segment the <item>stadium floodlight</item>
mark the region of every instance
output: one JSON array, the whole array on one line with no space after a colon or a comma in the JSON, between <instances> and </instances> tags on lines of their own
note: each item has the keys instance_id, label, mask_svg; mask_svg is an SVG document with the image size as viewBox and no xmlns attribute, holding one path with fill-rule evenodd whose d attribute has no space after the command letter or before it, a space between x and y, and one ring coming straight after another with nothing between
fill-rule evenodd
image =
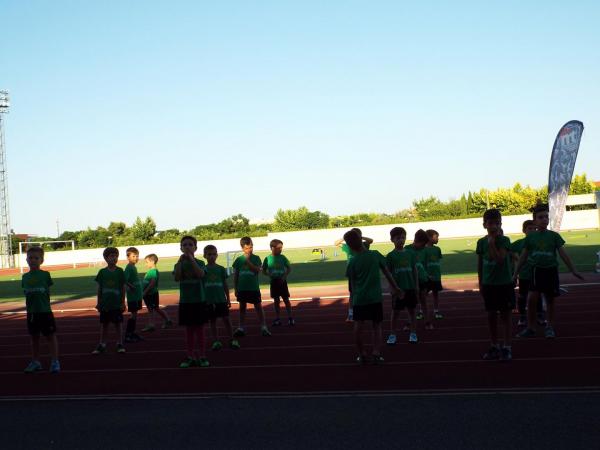
<instances>
[{"instance_id":1,"label":"stadium floodlight","mask_svg":"<svg viewBox=\"0 0 600 450\"><path fill-rule=\"evenodd\" d=\"M14 263L9 215L7 170L5 146L3 120L3 115L8 113L10 105L10 99L8 91L0 90L0 268L10 268L14 267Z\"/></svg>"}]
</instances>

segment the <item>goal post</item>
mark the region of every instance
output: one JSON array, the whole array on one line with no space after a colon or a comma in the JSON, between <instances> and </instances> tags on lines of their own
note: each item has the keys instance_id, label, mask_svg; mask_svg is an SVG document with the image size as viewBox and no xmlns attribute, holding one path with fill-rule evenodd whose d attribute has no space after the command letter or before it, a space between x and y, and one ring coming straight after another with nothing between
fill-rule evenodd
<instances>
[{"instance_id":1,"label":"goal post","mask_svg":"<svg viewBox=\"0 0 600 450\"><path fill-rule=\"evenodd\" d=\"M20 273L23 274L24 270L27 266L26 257L26 252L28 248L35 247L42 247L47 244L70 244L71 250L70 250L72 257L71 256L72 263L72 267L76 268L77 266L75 258L75 240L57 240L55 241L26 241L18 243L19 247L19 252L18 254Z\"/></svg>"}]
</instances>

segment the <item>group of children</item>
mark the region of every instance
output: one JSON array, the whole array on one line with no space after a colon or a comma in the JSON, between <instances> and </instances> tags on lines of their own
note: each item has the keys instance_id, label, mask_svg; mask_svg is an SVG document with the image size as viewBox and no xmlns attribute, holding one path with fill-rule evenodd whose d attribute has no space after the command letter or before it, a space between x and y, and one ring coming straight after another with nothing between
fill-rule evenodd
<instances>
[{"instance_id":1,"label":"group of children","mask_svg":"<svg viewBox=\"0 0 600 450\"><path fill-rule=\"evenodd\" d=\"M409 343L418 343L416 323L423 318L426 331L434 328L432 319L442 319L438 294L442 290L440 261L443 253L437 246L439 235L435 230L417 230L412 244L405 246L407 235L405 228L395 227L389 232L394 249L385 256L369 248L372 241L355 228L344 234L343 239L336 242L348 256L346 275L349 281L350 303L349 320L354 322L354 334L358 363L363 364L369 360L362 337L368 321L371 323L372 347L370 358L375 365L384 362L381 352L383 340L383 296L380 273L388 280L392 297L391 329L386 344L397 344L401 310L408 311ZM542 295L547 306L547 321L543 321L546 338L554 338L554 300L559 294L557 253L576 277L584 279L575 269L564 249L564 241L558 233L548 230L548 207L542 206L533 211L533 220L523 223L524 238L513 243L502 232L500 210L488 209L483 216L483 225L488 234L477 241L479 287L487 314L491 345L483 359L508 361L512 359L510 314L515 307L515 285L518 277L520 325L528 324L517 336L523 338L536 336L536 323L541 323L538 307ZM218 252L214 245L206 245L203 253L206 263L195 257L198 241L192 236L184 236L180 242L181 255L173 270L174 279L179 283L179 325L185 327L187 355L180 368L210 366L206 355L204 325L210 323L213 350L224 348L217 331L217 320L221 318L230 349L240 349L239 338L246 335L245 324L247 304L253 305L259 319L262 336L271 336L263 310L258 276L262 272L270 278L270 294L274 301L275 319L271 326L281 326L280 301L284 302L289 327L295 325L287 282L291 269L290 261L282 254L283 241L275 239L270 242L271 253L263 261L254 253L251 237L240 239L242 254L232 263L234 292L239 305L239 327L233 330L229 317L230 299L227 269L217 264ZM114 324L117 353L125 353L122 335L123 312L129 311L124 342L132 343L143 339L136 333L137 317L144 301L148 310L148 322L143 332L155 331L154 317L159 314L166 329L173 325L167 314L159 306L159 271L155 268L159 258L153 253L144 258L148 270L141 282L136 267L140 253L134 246L126 249L128 264L124 270L117 266L119 250L111 246L102 252L107 266L99 271L95 279L98 285L96 308L99 312L101 327L100 340L93 354L105 353L109 325ZM31 337L32 359L24 372L42 371L39 355L40 334L48 339L51 356L50 372L60 372L55 322L50 306L49 290L53 283L49 273L41 269L44 253L41 247L32 247L26 252L30 271L23 275L22 284L26 298L28 331ZM428 311L427 298L429 292L433 293L433 315ZM501 321L503 346L499 346L498 317Z\"/></svg>"}]
</instances>

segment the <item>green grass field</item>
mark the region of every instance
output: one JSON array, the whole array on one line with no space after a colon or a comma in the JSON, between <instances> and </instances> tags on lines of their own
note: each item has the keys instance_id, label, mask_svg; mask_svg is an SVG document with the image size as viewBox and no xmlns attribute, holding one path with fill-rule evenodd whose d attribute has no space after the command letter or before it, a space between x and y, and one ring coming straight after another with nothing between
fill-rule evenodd
<instances>
[{"instance_id":1,"label":"green grass field","mask_svg":"<svg viewBox=\"0 0 600 450\"><path fill-rule=\"evenodd\" d=\"M293 270L289 277L289 286L299 286L337 284L342 284L346 282L344 275L346 263L345 255L340 250L335 251L334 247L323 247L326 255L326 261L320 261L320 254L313 254L312 249L292 249L283 251L293 265ZM67 300L95 296L96 285L93 280L99 268L95 266L51 272L55 283L52 290L52 300ZM439 245L444 255L442 269L444 277L462 277L476 275L477 260L475 254L476 238L442 240ZM560 233L567 242L566 249L579 271L588 272L593 270L597 259L596 253L600 250L600 230ZM15 301L23 301L19 275L0 277L0 302ZM164 258L159 261L158 268L161 272L161 292L174 292L179 288L170 274L177 258ZM391 243L375 243L371 248L385 254L393 248ZM142 260L138 265L138 270L142 275L146 270ZM268 279L261 274L261 285L268 286ZM226 265L225 255L219 255L219 264ZM269 252L256 252L263 259ZM511 240L516 240L522 236L510 236ZM561 265L561 270L565 271L565 267Z\"/></svg>"}]
</instances>

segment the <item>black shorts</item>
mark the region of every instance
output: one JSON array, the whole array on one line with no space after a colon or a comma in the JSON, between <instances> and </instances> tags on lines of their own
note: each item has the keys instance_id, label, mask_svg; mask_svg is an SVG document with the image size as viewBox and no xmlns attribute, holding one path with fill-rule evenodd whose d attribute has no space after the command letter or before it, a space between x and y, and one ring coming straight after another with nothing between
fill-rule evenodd
<instances>
[{"instance_id":1,"label":"black shorts","mask_svg":"<svg viewBox=\"0 0 600 450\"><path fill-rule=\"evenodd\" d=\"M142 301L138 301L136 302L127 302L127 310L130 312L136 312L142 309Z\"/></svg>"},{"instance_id":2,"label":"black shorts","mask_svg":"<svg viewBox=\"0 0 600 450\"><path fill-rule=\"evenodd\" d=\"M527 279L523 279L519 278L518 284L519 294L519 299L522 300L526 300L530 289L531 281L532 280Z\"/></svg>"},{"instance_id":3,"label":"black shorts","mask_svg":"<svg viewBox=\"0 0 600 450\"><path fill-rule=\"evenodd\" d=\"M443 288L440 280L429 280L427 283L427 292L439 292L443 290Z\"/></svg>"},{"instance_id":4,"label":"black shorts","mask_svg":"<svg viewBox=\"0 0 600 450\"><path fill-rule=\"evenodd\" d=\"M227 317L229 316L229 309L227 303L217 303L212 305L211 314L211 318L213 319Z\"/></svg>"},{"instance_id":5,"label":"black shorts","mask_svg":"<svg viewBox=\"0 0 600 450\"><path fill-rule=\"evenodd\" d=\"M486 311L511 311L515 306L515 297L514 288L512 284L500 285L482 285L481 289L481 293L483 297Z\"/></svg>"},{"instance_id":6,"label":"black shorts","mask_svg":"<svg viewBox=\"0 0 600 450\"><path fill-rule=\"evenodd\" d=\"M238 291L236 295L237 301L240 303L249 303L255 305L260 304L262 300L261 299L261 295L260 291Z\"/></svg>"},{"instance_id":7,"label":"black shorts","mask_svg":"<svg viewBox=\"0 0 600 450\"><path fill-rule=\"evenodd\" d=\"M270 294L271 298L275 299L280 297L288 300L290 296L287 281L281 278L272 278L270 284Z\"/></svg>"},{"instance_id":8,"label":"black shorts","mask_svg":"<svg viewBox=\"0 0 600 450\"><path fill-rule=\"evenodd\" d=\"M357 305L353 306L353 321L372 321L375 323L379 323L383 321L383 306L381 302L377 303L373 303L365 305Z\"/></svg>"},{"instance_id":9,"label":"black shorts","mask_svg":"<svg viewBox=\"0 0 600 450\"><path fill-rule=\"evenodd\" d=\"M419 281L419 291L427 293L428 291L429 286L429 282L427 281Z\"/></svg>"},{"instance_id":10,"label":"black shorts","mask_svg":"<svg viewBox=\"0 0 600 450\"><path fill-rule=\"evenodd\" d=\"M100 311L100 323L105 324L113 323L118 324L123 322L123 314L121 310L117 310Z\"/></svg>"},{"instance_id":11,"label":"black shorts","mask_svg":"<svg viewBox=\"0 0 600 450\"><path fill-rule=\"evenodd\" d=\"M157 291L153 293L147 293L143 298L144 303L145 303L148 310L154 310L158 308L159 306L159 292Z\"/></svg>"},{"instance_id":12,"label":"black shorts","mask_svg":"<svg viewBox=\"0 0 600 450\"><path fill-rule=\"evenodd\" d=\"M27 325L28 331L31 336L38 336L41 334L46 337L50 336L56 332L56 326L54 317L52 312L42 312L40 313L27 313Z\"/></svg>"},{"instance_id":13,"label":"black shorts","mask_svg":"<svg viewBox=\"0 0 600 450\"><path fill-rule=\"evenodd\" d=\"M209 321L212 315L212 306L205 303L179 303L179 325L184 326L197 326L202 325Z\"/></svg>"},{"instance_id":14,"label":"black shorts","mask_svg":"<svg viewBox=\"0 0 600 450\"><path fill-rule=\"evenodd\" d=\"M413 309L417 306L417 298L416 291L413 289L409 290L405 290L403 297L398 297L392 296L392 306L394 310Z\"/></svg>"},{"instance_id":15,"label":"black shorts","mask_svg":"<svg viewBox=\"0 0 600 450\"><path fill-rule=\"evenodd\" d=\"M533 268L533 276L529 290L539 292L546 295L546 300L550 298L558 297L560 295L558 270L557 266L552 268Z\"/></svg>"}]
</instances>

